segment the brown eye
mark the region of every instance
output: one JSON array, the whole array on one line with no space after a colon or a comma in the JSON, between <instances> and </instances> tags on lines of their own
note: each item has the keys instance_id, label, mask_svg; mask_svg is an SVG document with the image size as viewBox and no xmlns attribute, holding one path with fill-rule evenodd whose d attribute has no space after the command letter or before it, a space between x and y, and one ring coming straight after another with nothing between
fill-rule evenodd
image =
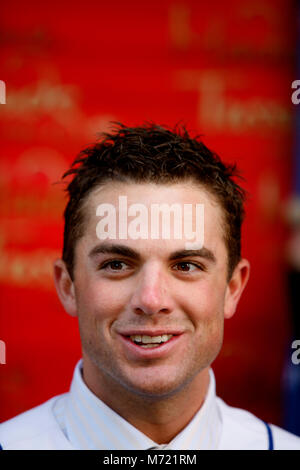
<instances>
[{"instance_id":1,"label":"brown eye","mask_svg":"<svg viewBox=\"0 0 300 470\"><path fill-rule=\"evenodd\" d=\"M190 264L188 263L181 263L177 265L180 270L185 271L190 271Z\"/></svg>"},{"instance_id":2,"label":"brown eye","mask_svg":"<svg viewBox=\"0 0 300 470\"><path fill-rule=\"evenodd\" d=\"M121 271L125 270L128 266L125 262L117 260L113 260L106 263L101 267L100 268L100 269L114 271Z\"/></svg>"},{"instance_id":3,"label":"brown eye","mask_svg":"<svg viewBox=\"0 0 300 470\"><path fill-rule=\"evenodd\" d=\"M111 268L111 269L116 270L120 270L122 269L122 265L124 265L124 263L119 261L112 261L114 262L110 262L109 264Z\"/></svg>"},{"instance_id":4,"label":"brown eye","mask_svg":"<svg viewBox=\"0 0 300 470\"><path fill-rule=\"evenodd\" d=\"M194 271L198 269L202 269L201 266L197 265L193 263L187 262L176 263L176 270L183 272L190 272Z\"/></svg>"}]
</instances>

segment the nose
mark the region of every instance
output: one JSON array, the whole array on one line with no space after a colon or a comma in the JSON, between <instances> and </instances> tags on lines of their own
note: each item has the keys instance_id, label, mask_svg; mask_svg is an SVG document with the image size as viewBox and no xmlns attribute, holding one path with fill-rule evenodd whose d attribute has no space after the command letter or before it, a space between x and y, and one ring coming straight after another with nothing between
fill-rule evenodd
<instances>
[{"instance_id":1,"label":"nose","mask_svg":"<svg viewBox=\"0 0 300 470\"><path fill-rule=\"evenodd\" d=\"M138 281L131 299L131 306L133 311L138 314L143 314L152 315L158 313L171 313L174 307L173 302L167 280L167 273L157 265L154 263L143 267L142 271L140 272Z\"/></svg>"}]
</instances>

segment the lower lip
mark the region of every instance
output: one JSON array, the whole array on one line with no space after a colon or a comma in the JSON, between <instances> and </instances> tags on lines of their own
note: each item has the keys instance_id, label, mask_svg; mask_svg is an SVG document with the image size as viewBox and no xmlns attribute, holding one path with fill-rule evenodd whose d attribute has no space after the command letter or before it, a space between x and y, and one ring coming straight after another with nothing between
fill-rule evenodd
<instances>
[{"instance_id":1,"label":"lower lip","mask_svg":"<svg viewBox=\"0 0 300 470\"><path fill-rule=\"evenodd\" d=\"M177 346L182 337L182 334L172 337L168 342L162 343L158 346L151 348L144 348L134 343L130 338L126 336L120 335L122 342L126 349L128 353L136 358L140 358L151 359L160 358L168 354L171 350Z\"/></svg>"}]
</instances>

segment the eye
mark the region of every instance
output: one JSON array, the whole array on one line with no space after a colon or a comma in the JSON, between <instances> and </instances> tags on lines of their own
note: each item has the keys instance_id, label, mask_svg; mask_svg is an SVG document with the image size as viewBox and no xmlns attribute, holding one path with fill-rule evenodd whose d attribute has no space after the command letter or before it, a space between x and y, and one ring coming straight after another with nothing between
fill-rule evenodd
<instances>
[{"instance_id":1,"label":"eye","mask_svg":"<svg viewBox=\"0 0 300 470\"><path fill-rule=\"evenodd\" d=\"M100 269L111 271L123 271L127 268L129 267L128 264L123 261L117 260L113 260L108 262L107 262L100 266Z\"/></svg>"},{"instance_id":2,"label":"eye","mask_svg":"<svg viewBox=\"0 0 300 470\"><path fill-rule=\"evenodd\" d=\"M204 270L202 266L195 263L189 262L180 262L175 265L175 270L182 272L192 272L196 270L200 270L202 271Z\"/></svg>"}]
</instances>

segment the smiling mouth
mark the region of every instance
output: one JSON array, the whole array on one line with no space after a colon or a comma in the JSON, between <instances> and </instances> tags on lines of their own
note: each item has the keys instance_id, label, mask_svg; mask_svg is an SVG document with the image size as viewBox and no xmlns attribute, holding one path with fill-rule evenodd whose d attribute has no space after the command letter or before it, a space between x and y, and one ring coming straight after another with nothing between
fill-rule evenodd
<instances>
[{"instance_id":1,"label":"smiling mouth","mask_svg":"<svg viewBox=\"0 0 300 470\"><path fill-rule=\"evenodd\" d=\"M135 344L145 349L150 348L156 348L166 343L171 340L171 338L175 335L171 334L166 334L154 336L145 335L141 335L135 334L137 335L131 335L127 337Z\"/></svg>"}]
</instances>

